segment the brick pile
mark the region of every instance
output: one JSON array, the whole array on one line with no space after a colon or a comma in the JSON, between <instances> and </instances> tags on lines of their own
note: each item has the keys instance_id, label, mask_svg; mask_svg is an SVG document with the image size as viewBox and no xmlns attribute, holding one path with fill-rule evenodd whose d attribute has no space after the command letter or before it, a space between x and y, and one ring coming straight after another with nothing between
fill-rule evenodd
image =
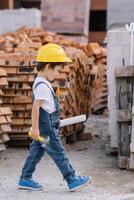
<instances>
[{"instance_id":1,"label":"brick pile","mask_svg":"<svg viewBox=\"0 0 134 200\"><path fill-rule=\"evenodd\" d=\"M2 91L4 87L8 85L7 79L7 75L5 71L2 69L0 69L0 152L6 149L5 145L3 144L9 140L8 133L10 133L11 129L10 125L12 122L11 117L12 113L10 107L3 107L2 100L3 95L3 91Z\"/></svg>"}]
</instances>

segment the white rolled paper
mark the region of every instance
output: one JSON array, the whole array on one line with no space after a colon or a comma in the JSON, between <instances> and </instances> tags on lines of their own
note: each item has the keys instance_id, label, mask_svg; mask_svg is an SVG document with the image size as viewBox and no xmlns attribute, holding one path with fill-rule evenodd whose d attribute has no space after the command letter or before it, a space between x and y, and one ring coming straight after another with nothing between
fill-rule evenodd
<instances>
[{"instance_id":1,"label":"white rolled paper","mask_svg":"<svg viewBox=\"0 0 134 200\"><path fill-rule=\"evenodd\" d=\"M86 115L81 115L77 116L65 119L61 120L60 128L61 127L62 127L74 124L82 122L85 122L86 120Z\"/></svg>"}]
</instances>

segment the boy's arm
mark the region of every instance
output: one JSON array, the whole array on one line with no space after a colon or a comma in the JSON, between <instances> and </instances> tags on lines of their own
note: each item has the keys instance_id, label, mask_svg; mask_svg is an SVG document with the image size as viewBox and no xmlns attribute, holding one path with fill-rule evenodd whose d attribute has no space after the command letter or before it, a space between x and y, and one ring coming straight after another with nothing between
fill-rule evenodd
<instances>
[{"instance_id":1,"label":"boy's arm","mask_svg":"<svg viewBox=\"0 0 134 200\"><path fill-rule=\"evenodd\" d=\"M35 100L32 107L32 128L31 133L32 131L32 138L36 140L37 140L40 134L39 129L39 123L38 125L39 121L39 109L42 103L42 100Z\"/></svg>"}]
</instances>

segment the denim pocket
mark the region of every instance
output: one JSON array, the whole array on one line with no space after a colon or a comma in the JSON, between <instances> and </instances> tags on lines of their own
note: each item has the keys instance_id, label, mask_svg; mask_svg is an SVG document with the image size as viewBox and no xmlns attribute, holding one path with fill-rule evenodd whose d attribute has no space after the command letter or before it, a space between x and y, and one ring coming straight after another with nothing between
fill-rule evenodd
<instances>
[{"instance_id":1,"label":"denim pocket","mask_svg":"<svg viewBox=\"0 0 134 200\"><path fill-rule=\"evenodd\" d=\"M40 135L43 137L45 137L49 135L52 130L51 126L49 125L51 124L43 123L45 124L40 124L39 128L40 130Z\"/></svg>"},{"instance_id":2,"label":"denim pocket","mask_svg":"<svg viewBox=\"0 0 134 200\"><path fill-rule=\"evenodd\" d=\"M51 126L54 128L58 129L60 125L61 121L60 123L60 119L59 112L57 111L51 114Z\"/></svg>"}]
</instances>

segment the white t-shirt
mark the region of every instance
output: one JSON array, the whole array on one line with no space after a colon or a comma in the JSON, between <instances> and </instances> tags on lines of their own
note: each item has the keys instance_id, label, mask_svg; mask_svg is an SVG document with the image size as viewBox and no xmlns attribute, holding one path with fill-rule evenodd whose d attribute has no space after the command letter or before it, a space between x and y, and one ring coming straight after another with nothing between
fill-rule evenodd
<instances>
[{"instance_id":1,"label":"white t-shirt","mask_svg":"<svg viewBox=\"0 0 134 200\"><path fill-rule=\"evenodd\" d=\"M53 89L50 82L45 79L45 78L37 76L34 82L33 87L33 93L36 101L37 99L39 100L43 100L43 104L41 106L43 109L49 113L51 113L55 111L55 107L54 100L52 93ZM34 86L39 82L44 82L47 84L39 84L34 90ZM52 91L50 89L51 87Z\"/></svg>"}]
</instances>

